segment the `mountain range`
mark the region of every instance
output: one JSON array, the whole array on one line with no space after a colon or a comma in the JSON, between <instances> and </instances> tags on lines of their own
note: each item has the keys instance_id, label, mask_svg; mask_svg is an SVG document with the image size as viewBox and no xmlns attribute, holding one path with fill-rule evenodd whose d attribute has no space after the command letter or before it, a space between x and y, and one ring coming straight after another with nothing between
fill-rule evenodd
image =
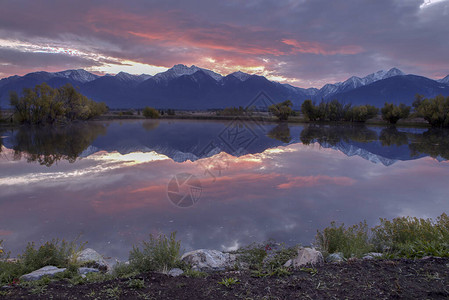
<instances>
[{"instance_id":1,"label":"mountain range","mask_svg":"<svg viewBox=\"0 0 449 300\"><path fill-rule=\"evenodd\" d=\"M179 64L166 71L153 76L144 74L140 75L134 75L123 72L113 75L98 76L81 69L51 73L42 71L30 73L23 76L11 76L0 80L0 107L8 107L8 100L10 91L21 92L24 88L45 82L54 88L70 83L79 89L81 93L96 101L103 101L111 108L141 108L148 106L159 108L186 109L212 109L239 106L245 107L251 104L261 91L274 103L290 99L297 109L305 99L311 99L315 101L337 99L345 103L360 104L370 104L379 107L387 102L412 104L415 94L421 94L427 97L433 97L440 94L449 97L449 75L442 79L436 80L417 75L407 74L396 68L385 71L379 71L368 75L362 78L354 76L343 82L324 85L321 89L313 88L306 89L271 81L262 76L252 75L238 71L225 76L206 69L195 66L189 67Z\"/></svg>"}]
</instances>

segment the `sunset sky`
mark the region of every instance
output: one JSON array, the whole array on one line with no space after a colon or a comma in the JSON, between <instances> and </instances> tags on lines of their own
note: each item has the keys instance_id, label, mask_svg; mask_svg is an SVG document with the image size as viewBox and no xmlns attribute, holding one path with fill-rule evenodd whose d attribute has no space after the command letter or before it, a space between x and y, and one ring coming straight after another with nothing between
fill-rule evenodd
<instances>
[{"instance_id":1,"label":"sunset sky","mask_svg":"<svg viewBox=\"0 0 449 300\"><path fill-rule=\"evenodd\" d=\"M253 74L263 75L272 80L289 83L301 87L321 87L324 83L342 81L353 75L361 77L378 70L397 67L406 72L438 79L449 74L449 0L347 0L343 1L307 0L231 0L219 1L203 0L181 1L168 0L160 1L141 0L119 1L50 1L0 0L0 78L42 70L53 71L82 68L99 74L125 72L136 74L154 74L165 70L175 64L196 65L225 75L238 70Z\"/></svg>"}]
</instances>

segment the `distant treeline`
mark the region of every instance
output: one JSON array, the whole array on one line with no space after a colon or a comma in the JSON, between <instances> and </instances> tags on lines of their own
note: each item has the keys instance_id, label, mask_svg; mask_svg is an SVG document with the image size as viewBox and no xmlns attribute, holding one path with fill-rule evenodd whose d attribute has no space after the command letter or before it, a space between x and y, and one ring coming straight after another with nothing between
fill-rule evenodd
<instances>
[{"instance_id":1,"label":"distant treeline","mask_svg":"<svg viewBox=\"0 0 449 300\"><path fill-rule=\"evenodd\" d=\"M21 97L15 92L10 93L10 104L14 110L14 121L24 124L52 124L58 121L65 122L76 120L87 120L105 113L109 110L104 102L99 103L89 99L77 91L72 85L68 84L56 89L52 88L45 83L43 83L32 88L24 88Z\"/></svg>"}]
</instances>

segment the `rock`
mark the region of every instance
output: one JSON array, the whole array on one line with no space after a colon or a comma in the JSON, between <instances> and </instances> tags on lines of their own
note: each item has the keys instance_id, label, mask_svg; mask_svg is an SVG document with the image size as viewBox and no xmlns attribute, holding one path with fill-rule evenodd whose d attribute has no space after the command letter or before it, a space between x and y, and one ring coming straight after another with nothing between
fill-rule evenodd
<instances>
[{"instance_id":1,"label":"rock","mask_svg":"<svg viewBox=\"0 0 449 300\"><path fill-rule=\"evenodd\" d=\"M77 262L81 263L82 265L87 267L99 269L101 271L108 271L111 269L109 265L105 260L99 253L94 250L90 248L87 248L77 253Z\"/></svg>"},{"instance_id":2,"label":"rock","mask_svg":"<svg viewBox=\"0 0 449 300\"><path fill-rule=\"evenodd\" d=\"M320 252L312 248L300 248L302 249L298 249L298 253L297 257L288 261L283 265L286 267L294 266L292 267L296 268L302 267L309 264L315 265L313 264L318 264L324 262L324 258Z\"/></svg>"},{"instance_id":3,"label":"rock","mask_svg":"<svg viewBox=\"0 0 449 300\"><path fill-rule=\"evenodd\" d=\"M100 272L100 270L96 268L94 268L82 267L78 269L78 273L82 275L84 275L90 273L96 273Z\"/></svg>"},{"instance_id":4,"label":"rock","mask_svg":"<svg viewBox=\"0 0 449 300\"><path fill-rule=\"evenodd\" d=\"M170 276L176 277L181 275L185 272L184 271L178 268L175 268L171 269L168 273L169 277Z\"/></svg>"},{"instance_id":5,"label":"rock","mask_svg":"<svg viewBox=\"0 0 449 300\"><path fill-rule=\"evenodd\" d=\"M331 263L336 262L340 262L344 261L344 257L343 253L339 252L337 253L333 253L329 255L326 259L326 262Z\"/></svg>"},{"instance_id":6,"label":"rock","mask_svg":"<svg viewBox=\"0 0 449 300\"><path fill-rule=\"evenodd\" d=\"M383 254L382 253L370 252L372 253L368 253L363 256L362 259L369 260L376 258L379 258L383 256Z\"/></svg>"},{"instance_id":7,"label":"rock","mask_svg":"<svg viewBox=\"0 0 449 300\"><path fill-rule=\"evenodd\" d=\"M35 281L40 279L45 276L53 277L55 274L63 272L67 269L65 268L58 268L54 266L47 266L40 269L34 271L28 274L23 275L19 278L24 281Z\"/></svg>"},{"instance_id":8,"label":"rock","mask_svg":"<svg viewBox=\"0 0 449 300\"><path fill-rule=\"evenodd\" d=\"M224 270L226 268L231 267L235 264L236 260L236 256L232 254L226 253L221 252L217 250L200 249L185 253L181 258L181 260L191 265L193 269L197 270L212 271Z\"/></svg>"}]
</instances>

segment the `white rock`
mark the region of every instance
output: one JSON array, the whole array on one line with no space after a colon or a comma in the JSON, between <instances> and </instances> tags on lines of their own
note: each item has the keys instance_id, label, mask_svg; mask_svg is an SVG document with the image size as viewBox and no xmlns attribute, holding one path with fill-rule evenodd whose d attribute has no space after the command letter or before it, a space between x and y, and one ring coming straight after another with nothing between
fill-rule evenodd
<instances>
[{"instance_id":1,"label":"white rock","mask_svg":"<svg viewBox=\"0 0 449 300\"><path fill-rule=\"evenodd\" d=\"M299 268L309 264L315 265L324 262L323 256L322 256L321 252L318 251L312 248L300 248L302 249L298 249L298 253L297 257L291 260L287 261L285 265L283 266L289 267L287 266L292 266L295 268Z\"/></svg>"},{"instance_id":2,"label":"white rock","mask_svg":"<svg viewBox=\"0 0 449 300\"><path fill-rule=\"evenodd\" d=\"M344 257L343 253L339 252L337 253L333 253L329 255L326 259L326 262L332 263L333 262L340 262L344 261Z\"/></svg>"},{"instance_id":3,"label":"white rock","mask_svg":"<svg viewBox=\"0 0 449 300\"><path fill-rule=\"evenodd\" d=\"M105 260L101 254L90 248L87 248L77 253L77 262L82 263L87 263L89 262L91 264L86 264L90 267L96 268L102 271L107 271L111 269L109 265Z\"/></svg>"},{"instance_id":4,"label":"white rock","mask_svg":"<svg viewBox=\"0 0 449 300\"><path fill-rule=\"evenodd\" d=\"M362 259L368 260L381 257L384 255L382 253L370 252L372 253L368 253L363 256Z\"/></svg>"},{"instance_id":5,"label":"white rock","mask_svg":"<svg viewBox=\"0 0 449 300\"><path fill-rule=\"evenodd\" d=\"M193 269L200 270L223 270L228 267L232 267L236 260L236 256L232 254L222 252L217 250L200 249L185 253L181 258L181 260L191 265Z\"/></svg>"},{"instance_id":6,"label":"white rock","mask_svg":"<svg viewBox=\"0 0 449 300\"><path fill-rule=\"evenodd\" d=\"M28 274L23 275L19 278L24 281L35 281L40 279L45 276L53 277L55 274L63 272L67 269L65 268L58 268L54 266L47 266L40 269L34 271Z\"/></svg>"},{"instance_id":7,"label":"white rock","mask_svg":"<svg viewBox=\"0 0 449 300\"><path fill-rule=\"evenodd\" d=\"M182 275L184 272L184 271L178 268L175 268L171 269L168 273L168 275L175 277Z\"/></svg>"},{"instance_id":8,"label":"white rock","mask_svg":"<svg viewBox=\"0 0 449 300\"><path fill-rule=\"evenodd\" d=\"M78 273L82 275L84 275L90 273L96 273L100 272L100 270L96 268L92 268L82 267L78 269Z\"/></svg>"}]
</instances>

